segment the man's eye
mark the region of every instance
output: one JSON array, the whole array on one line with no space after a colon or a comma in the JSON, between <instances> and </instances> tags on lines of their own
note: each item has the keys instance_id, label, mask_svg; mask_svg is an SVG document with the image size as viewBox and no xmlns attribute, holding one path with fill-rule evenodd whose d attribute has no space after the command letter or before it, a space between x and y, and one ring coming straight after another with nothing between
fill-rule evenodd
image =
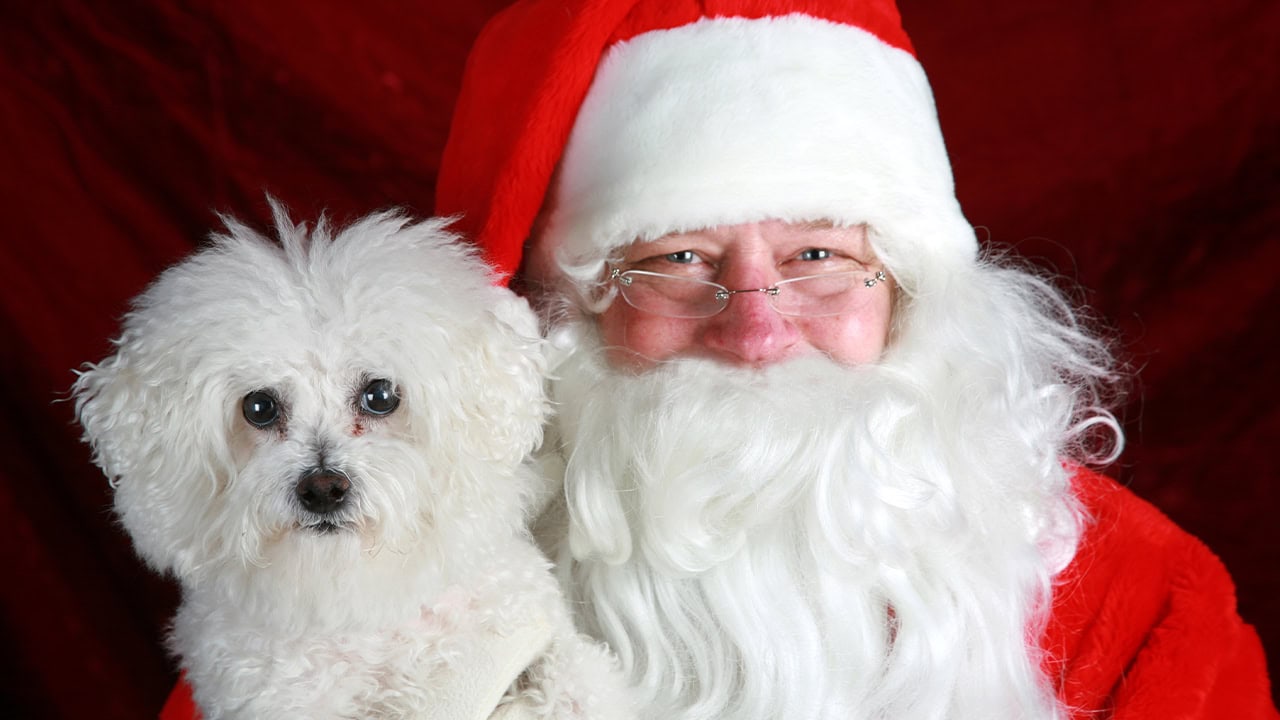
<instances>
[{"instance_id":1,"label":"man's eye","mask_svg":"<svg viewBox=\"0 0 1280 720\"><path fill-rule=\"evenodd\" d=\"M811 248L803 251L796 257L803 261L813 261L829 259L834 255L829 249L821 248Z\"/></svg>"},{"instance_id":2,"label":"man's eye","mask_svg":"<svg viewBox=\"0 0 1280 720\"><path fill-rule=\"evenodd\" d=\"M629 262L627 269L639 270L683 277L693 277L701 279L711 279L707 276L715 274L716 266L701 255L697 250L686 249L669 252L658 251L650 255L643 255L641 259Z\"/></svg>"}]
</instances>

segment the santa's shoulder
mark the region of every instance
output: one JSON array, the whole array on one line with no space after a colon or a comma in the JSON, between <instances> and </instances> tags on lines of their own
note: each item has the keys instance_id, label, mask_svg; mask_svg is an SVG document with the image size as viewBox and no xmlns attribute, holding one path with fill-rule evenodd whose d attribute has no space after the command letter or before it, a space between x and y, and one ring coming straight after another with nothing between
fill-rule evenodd
<instances>
[{"instance_id":1,"label":"santa's shoulder","mask_svg":"<svg viewBox=\"0 0 1280 720\"><path fill-rule=\"evenodd\" d=\"M1055 582L1053 614L1043 640L1048 668L1068 706L1082 716L1110 709L1116 718L1155 718L1280 717L1272 704L1264 654L1256 631L1238 616L1234 584L1224 564L1204 543L1175 524L1164 513L1109 477L1080 468L1073 478L1073 489L1089 517L1076 558Z\"/></svg>"}]
</instances>

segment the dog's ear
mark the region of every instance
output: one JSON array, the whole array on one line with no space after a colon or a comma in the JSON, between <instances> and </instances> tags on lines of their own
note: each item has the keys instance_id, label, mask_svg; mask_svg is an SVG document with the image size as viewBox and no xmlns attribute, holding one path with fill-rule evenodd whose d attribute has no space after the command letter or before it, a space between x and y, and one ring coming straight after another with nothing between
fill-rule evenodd
<instances>
[{"instance_id":1,"label":"dog's ear","mask_svg":"<svg viewBox=\"0 0 1280 720\"><path fill-rule=\"evenodd\" d=\"M501 463L514 466L528 456L540 442L549 407L545 392L546 360L544 342L540 336L536 316L525 300L506 288L491 287L493 301L488 307L484 320L472 335L471 357L459 366L474 390L469 396L475 405L474 412L486 421L488 438L475 438L478 445L475 451L484 453Z\"/></svg>"},{"instance_id":2,"label":"dog's ear","mask_svg":"<svg viewBox=\"0 0 1280 720\"><path fill-rule=\"evenodd\" d=\"M114 489L114 508L141 557L157 571L185 577L206 553L199 529L209 526L205 515L212 512L221 490L217 485L227 482L235 467L227 452L225 411L218 399L223 394L200 379L199 374L174 362L174 347L128 330L117 342L117 352L100 363L86 365L72 387L77 416L93 452L93 460L107 476Z\"/></svg>"}]
</instances>

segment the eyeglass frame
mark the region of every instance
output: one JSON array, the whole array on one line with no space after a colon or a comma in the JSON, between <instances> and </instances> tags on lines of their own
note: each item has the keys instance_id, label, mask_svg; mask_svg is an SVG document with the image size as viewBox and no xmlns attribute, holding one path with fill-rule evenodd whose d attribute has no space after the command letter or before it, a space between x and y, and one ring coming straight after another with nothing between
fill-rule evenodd
<instances>
[{"instance_id":1,"label":"eyeglass frame","mask_svg":"<svg viewBox=\"0 0 1280 720\"><path fill-rule=\"evenodd\" d=\"M763 288L730 289L723 285L712 281L644 270L631 269L625 270L615 266L610 266L610 273L607 281L625 287L630 287L629 275L636 275L699 283L716 288L715 299L721 303L715 311L706 315L684 316L671 316L634 306L620 288L619 293L627 304L638 310L663 317L671 317L675 319L704 319L717 316L728 307L730 299L736 294L763 292L773 298L779 294L782 285L811 279L844 274L856 274L860 271L842 271L831 273L821 273L782 280L772 286ZM862 282L865 288L874 288L878 283L888 283L888 275L883 268L872 271L871 276ZM822 317L839 314L838 312L827 315L794 315L780 311L771 302L771 307L781 315L793 317Z\"/></svg>"}]
</instances>

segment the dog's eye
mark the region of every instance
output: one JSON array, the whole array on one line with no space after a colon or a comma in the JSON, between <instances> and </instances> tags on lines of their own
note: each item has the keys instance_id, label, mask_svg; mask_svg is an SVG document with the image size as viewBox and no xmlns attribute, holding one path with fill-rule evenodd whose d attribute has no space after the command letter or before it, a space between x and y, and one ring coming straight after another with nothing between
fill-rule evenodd
<instances>
[{"instance_id":1,"label":"dog's eye","mask_svg":"<svg viewBox=\"0 0 1280 720\"><path fill-rule=\"evenodd\" d=\"M360 407L363 412L374 415L386 415L391 413L399 406L400 398L392 382L385 379L375 379L368 383L362 391L359 400Z\"/></svg>"},{"instance_id":2,"label":"dog's eye","mask_svg":"<svg viewBox=\"0 0 1280 720\"><path fill-rule=\"evenodd\" d=\"M276 423L280 416L280 410L279 403L275 396L266 391L259 390L248 393L242 403L242 409L243 415L248 422L258 428L266 428Z\"/></svg>"}]
</instances>

